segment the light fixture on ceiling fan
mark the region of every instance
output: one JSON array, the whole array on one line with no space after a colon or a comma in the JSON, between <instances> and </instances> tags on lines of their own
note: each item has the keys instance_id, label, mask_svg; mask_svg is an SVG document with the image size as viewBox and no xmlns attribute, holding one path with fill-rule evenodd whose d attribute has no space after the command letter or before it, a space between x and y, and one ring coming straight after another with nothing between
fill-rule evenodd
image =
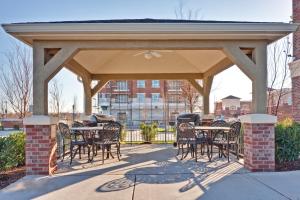
<instances>
[{"instance_id":1,"label":"light fixture on ceiling fan","mask_svg":"<svg viewBox=\"0 0 300 200\"><path fill-rule=\"evenodd\" d=\"M169 53L174 51L168 50L145 50L147 51L142 51L135 54L132 56L137 56L144 55L144 58L148 60L154 58L158 58L162 57L162 54L160 53L166 53L164 52Z\"/></svg>"}]
</instances>

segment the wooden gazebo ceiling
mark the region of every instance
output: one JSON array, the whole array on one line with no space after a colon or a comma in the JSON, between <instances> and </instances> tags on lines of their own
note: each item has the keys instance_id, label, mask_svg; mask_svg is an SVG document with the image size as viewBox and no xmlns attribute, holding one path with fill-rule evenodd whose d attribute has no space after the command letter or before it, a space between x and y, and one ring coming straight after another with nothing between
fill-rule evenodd
<instances>
[{"instance_id":1,"label":"wooden gazebo ceiling","mask_svg":"<svg viewBox=\"0 0 300 200\"><path fill-rule=\"evenodd\" d=\"M137 55L142 50L82 50L77 53L74 59L88 71L93 74L110 74L143 73L204 73L208 71L218 63L227 58L226 55L220 50L183 50L161 51L156 51L162 56L158 58L153 56L151 59L146 59L143 54ZM251 53L251 50L244 50L245 54Z\"/></svg>"}]
</instances>

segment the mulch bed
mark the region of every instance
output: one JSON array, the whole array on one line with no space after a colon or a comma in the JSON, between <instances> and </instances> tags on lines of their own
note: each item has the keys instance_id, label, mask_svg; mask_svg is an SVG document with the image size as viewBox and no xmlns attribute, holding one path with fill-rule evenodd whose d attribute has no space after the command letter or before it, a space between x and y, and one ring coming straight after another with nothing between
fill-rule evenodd
<instances>
[{"instance_id":1,"label":"mulch bed","mask_svg":"<svg viewBox=\"0 0 300 200\"><path fill-rule=\"evenodd\" d=\"M1 189L16 181L21 178L25 176L26 175L25 170L25 166L20 167L15 168L2 172L0 172L0 189Z\"/></svg>"},{"instance_id":2,"label":"mulch bed","mask_svg":"<svg viewBox=\"0 0 300 200\"><path fill-rule=\"evenodd\" d=\"M293 162L290 162L282 164L276 164L276 171L287 171L300 170L300 159L297 160Z\"/></svg>"}]
</instances>

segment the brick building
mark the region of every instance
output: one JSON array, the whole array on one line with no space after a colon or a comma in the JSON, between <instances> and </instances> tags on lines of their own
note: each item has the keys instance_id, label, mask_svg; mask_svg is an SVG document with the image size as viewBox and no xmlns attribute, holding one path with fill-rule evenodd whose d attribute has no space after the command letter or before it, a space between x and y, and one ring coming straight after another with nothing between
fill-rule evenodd
<instances>
[{"instance_id":1,"label":"brick building","mask_svg":"<svg viewBox=\"0 0 300 200\"><path fill-rule=\"evenodd\" d=\"M182 87L185 81L175 80L121 80L117 81L110 81L98 94L97 102L94 102L94 111L112 115L129 126L138 126L141 121L151 122L152 121L157 121L162 127L167 123L174 122L178 114L181 113L189 112L189 107L187 99L182 94ZM196 94L198 97L195 106L195 111L201 112L202 108L202 99L200 95Z\"/></svg>"},{"instance_id":2,"label":"brick building","mask_svg":"<svg viewBox=\"0 0 300 200\"><path fill-rule=\"evenodd\" d=\"M238 97L231 95L228 96L215 103L215 115L218 116L222 116L225 118L231 118L246 114L249 114L251 111L251 106L252 102L250 101L240 101L242 100Z\"/></svg>"},{"instance_id":3,"label":"brick building","mask_svg":"<svg viewBox=\"0 0 300 200\"><path fill-rule=\"evenodd\" d=\"M279 121L288 117L288 118L292 118L293 117L292 110L292 89L290 88L283 88L280 95L280 90L276 89L270 89L269 87L267 96L268 98L268 107L267 109L269 114L277 116ZM222 116L225 118L230 118L251 113L251 106L252 102L250 101L243 101L238 97L236 97L231 95L226 97L215 103L215 112L214 112L216 116ZM280 99L278 103L279 95ZM277 108L278 105L278 110Z\"/></svg>"}]
</instances>

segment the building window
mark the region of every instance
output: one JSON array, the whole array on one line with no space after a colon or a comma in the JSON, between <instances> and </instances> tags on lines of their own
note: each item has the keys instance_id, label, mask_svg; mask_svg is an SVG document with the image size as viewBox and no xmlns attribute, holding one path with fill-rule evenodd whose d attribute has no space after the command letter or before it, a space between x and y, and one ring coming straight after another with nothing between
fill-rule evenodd
<instances>
[{"instance_id":1,"label":"building window","mask_svg":"<svg viewBox=\"0 0 300 200\"><path fill-rule=\"evenodd\" d=\"M117 81L117 90L122 91L127 91L128 90L128 86L127 81Z\"/></svg>"},{"instance_id":2,"label":"building window","mask_svg":"<svg viewBox=\"0 0 300 200\"><path fill-rule=\"evenodd\" d=\"M155 103L159 102L160 97L160 93L152 93L152 98L151 99L153 103Z\"/></svg>"},{"instance_id":3,"label":"building window","mask_svg":"<svg viewBox=\"0 0 300 200\"><path fill-rule=\"evenodd\" d=\"M168 81L168 86L169 90L176 90L176 91L180 90L181 82L176 80L172 81Z\"/></svg>"},{"instance_id":4,"label":"building window","mask_svg":"<svg viewBox=\"0 0 300 200\"><path fill-rule=\"evenodd\" d=\"M237 107L235 106L230 106L229 110L237 110Z\"/></svg>"},{"instance_id":5,"label":"building window","mask_svg":"<svg viewBox=\"0 0 300 200\"><path fill-rule=\"evenodd\" d=\"M144 102L145 100L145 93L137 93L137 98L138 102Z\"/></svg>"},{"instance_id":6,"label":"building window","mask_svg":"<svg viewBox=\"0 0 300 200\"><path fill-rule=\"evenodd\" d=\"M145 88L145 80L137 80L137 88Z\"/></svg>"},{"instance_id":7,"label":"building window","mask_svg":"<svg viewBox=\"0 0 300 200\"><path fill-rule=\"evenodd\" d=\"M120 94L116 95L116 102L119 103L124 103L128 102L128 95L123 94Z\"/></svg>"},{"instance_id":8,"label":"building window","mask_svg":"<svg viewBox=\"0 0 300 200\"><path fill-rule=\"evenodd\" d=\"M158 80L152 80L152 88L159 88L160 86L160 81Z\"/></svg>"},{"instance_id":9,"label":"building window","mask_svg":"<svg viewBox=\"0 0 300 200\"><path fill-rule=\"evenodd\" d=\"M179 95L168 95L168 102L171 103L179 103Z\"/></svg>"}]
</instances>

